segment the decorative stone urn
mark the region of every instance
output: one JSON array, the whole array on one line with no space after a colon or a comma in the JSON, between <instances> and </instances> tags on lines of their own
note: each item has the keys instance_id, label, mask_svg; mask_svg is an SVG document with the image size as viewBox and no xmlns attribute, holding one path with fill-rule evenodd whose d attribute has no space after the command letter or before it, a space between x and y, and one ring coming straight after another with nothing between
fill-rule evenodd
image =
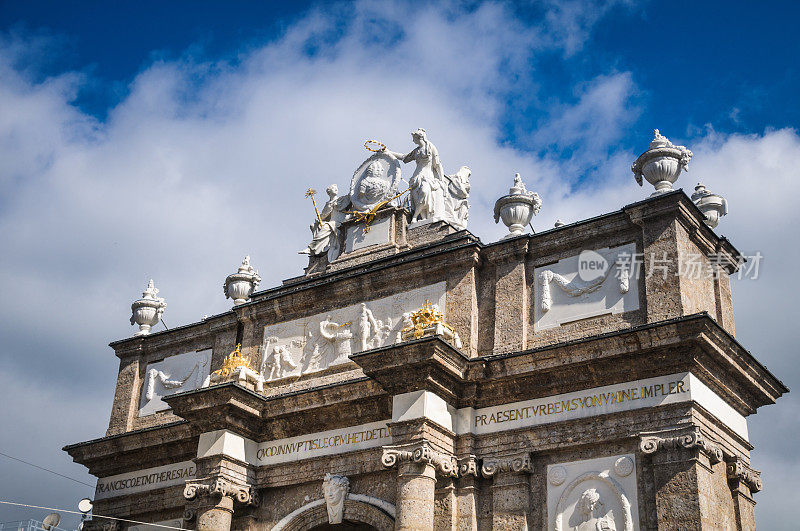
<instances>
[{"instance_id":1,"label":"decorative stone urn","mask_svg":"<svg viewBox=\"0 0 800 531\"><path fill-rule=\"evenodd\" d=\"M152 279L150 279L147 287L142 294L142 298L133 302L131 307L132 311L132 315L130 319L131 325L137 324L140 330L134 334L136 336L146 335L150 333L151 328L157 324L160 320L166 307L165 299L156 296L160 291L155 287Z\"/></svg>"},{"instance_id":2,"label":"decorative stone urn","mask_svg":"<svg viewBox=\"0 0 800 531\"><path fill-rule=\"evenodd\" d=\"M246 302L259 284L261 279L257 272L250 264L250 257L246 256L239 267L238 272L230 275L226 278L223 288L226 298L232 298L236 306Z\"/></svg>"},{"instance_id":3,"label":"decorative stone urn","mask_svg":"<svg viewBox=\"0 0 800 531\"><path fill-rule=\"evenodd\" d=\"M673 184L679 176L681 170L688 171L688 164L694 154L685 147L673 145L669 140L660 134L659 129L654 129L654 139L650 142L648 151L641 154L633 164L631 168L639 185L643 185L642 177L655 187L655 192L651 196L662 194L673 190Z\"/></svg>"},{"instance_id":4,"label":"decorative stone urn","mask_svg":"<svg viewBox=\"0 0 800 531\"><path fill-rule=\"evenodd\" d=\"M721 217L727 214L728 209L726 200L721 196L713 193L705 187L702 183L698 183L695 188L695 192L692 194L691 199L704 215L706 225L714 229L718 224Z\"/></svg>"},{"instance_id":5,"label":"decorative stone urn","mask_svg":"<svg viewBox=\"0 0 800 531\"><path fill-rule=\"evenodd\" d=\"M534 192L527 192L525 185L522 181L519 173L515 173L514 186L511 187L508 195L503 196L497 200L494 209L494 219L497 224L501 218L503 222L509 229L510 233L504 237L504 239L518 236L524 233L526 227L530 222L533 216L537 214L541 208L542 202L538 194Z\"/></svg>"}]
</instances>

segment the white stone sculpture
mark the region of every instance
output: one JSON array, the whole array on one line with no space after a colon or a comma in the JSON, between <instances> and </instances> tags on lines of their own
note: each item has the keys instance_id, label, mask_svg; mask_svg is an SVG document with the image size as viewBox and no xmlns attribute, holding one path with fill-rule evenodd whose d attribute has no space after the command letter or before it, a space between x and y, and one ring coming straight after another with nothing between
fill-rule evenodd
<instances>
[{"instance_id":1,"label":"white stone sculpture","mask_svg":"<svg viewBox=\"0 0 800 531\"><path fill-rule=\"evenodd\" d=\"M548 479L547 492L548 529L559 531L573 530L586 531L633 531L638 520L637 492L634 461L632 455L613 456L549 465L547 472Z\"/></svg>"},{"instance_id":2,"label":"white stone sculpture","mask_svg":"<svg viewBox=\"0 0 800 531\"><path fill-rule=\"evenodd\" d=\"M287 346L277 344L279 338L272 336L265 339L265 343L264 354L261 367L261 373L266 381L271 381L289 376L294 370L298 369L299 365L294 360ZM298 346L302 347L302 342L294 341L292 346Z\"/></svg>"},{"instance_id":3,"label":"white stone sculpture","mask_svg":"<svg viewBox=\"0 0 800 531\"><path fill-rule=\"evenodd\" d=\"M448 182L447 189L447 193L445 197L445 218L451 225L460 230L466 229L468 221L470 205L468 201L470 190L470 180L471 172L470 168L466 166L462 166L455 175L445 176Z\"/></svg>"},{"instance_id":4,"label":"white stone sculpture","mask_svg":"<svg viewBox=\"0 0 800 531\"><path fill-rule=\"evenodd\" d=\"M383 151L379 151L373 154L360 165L353 174L350 185L349 200L354 211L366 212L376 208L383 202L392 199L398 192L398 187L400 183L401 163L394 155Z\"/></svg>"},{"instance_id":5,"label":"white stone sculpture","mask_svg":"<svg viewBox=\"0 0 800 531\"><path fill-rule=\"evenodd\" d=\"M555 228L558 228L564 226L565 224L561 219L557 219L554 225Z\"/></svg>"},{"instance_id":6,"label":"white stone sculpture","mask_svg":"<svg viewBox=\"0 0 800 531\"><path fill-rule=\"evenodd\" d=\"M143 417L170 407L161 399L177 392L182 392L200 388L210 372L211 348L201 351L184 353L171 356L159 361L150 363L145 367L145 376L140 401L139 416Z\"/></svg>"},{"instance_id":7,"label":"white stone sculpture","mask_svg":"<svg viewBox=\"0 0 800 531\"><path fill-rule=\"evenodd\" d=\"M337 364L349 362L350 354L385 346L402 340L401 331L409 325L403 322L403 314L415 311L428 300L435 302L441 308L445 308L445 282L440 282L364 303L359 303L317 314L264 326L263 355L260 370L266 381L273 381L289 377L296 377L327 369Z\"/></svg>"},{"instance_id":8,"label":"white stone sculpture","mask_svg":"<svg viewBox=\"0 0 800 531\"><path fill-rule=\"evenodd\" d=\"M165 299L157 296L159 290L155 288L153 280L150 279L147 287L142 294L142 298L133 302L131 307L132 311L132 315L130 319L131 325L138 324L139 330L134 336L146 335L150 333L152 327L156 325L160 320L166 307Z\"/></svg>"},{"instance_id":9,"label":"white stone sculpture","mask_svg":"<svg viewBox=\"0 0 800 531\"><path fill-rule=\"evenodd\" d=\"M552 298L549 284L554 283L558 286L568 295L572 297L577 297L586 293L591 293L600 289L602 285L615 268L618 272L617 277L619 281L619 290L620 294L625 294L629 289L628 270L622 263L615 263L613 267L608 267L602 275L589 282L580 282L576 279L569 280L563 276L556 273L550 270L544 270L539 274L540 290L540 308L542 313L548 312L552 304Z\"/></svg>"},{"instance_id":10,"label":"white stone sculpture","mask_svg":"<svg viewBox=\"0 0 800 531\"><path fill-rule=\"evenodd\" d=\"M338 257L340 253L339 232L340 226L347 216L345 212L347 206L350 201L348 196L338 197L338 187L335 183L326 188L329 199L318 214L318 218L310 227L312 234L312 240L307 247L299 252L299 254L308 254L312 256L318 256L327 252L328 260L331 261ZM313 190L309 190L309 194L313 194Z\"/></svg>"},{"instance_id":11,"label":"white stone sculpture","mask_svg":"<svg viewBox=\"0 0 800 531\"><path fill-rule=\"evenodd\" d=\"M367 350L370 346L370 340L373 333L378 331L379 326L372 312L365 303L361 303L361 311L358 322L358 335L361 347L361 350Z\"/></svg>"},{"instance_id":12,"label":"white stone sculpture","mask_svg":"<svg viewBox=\"0 0 800 531\"><path fill-rule=\"evenodd\" d=\"M659 129L654 129L654 139L650 142L648 150L641 154L633 164L631 168L637 182L642 187L644 178L655 187L655 192L651 196L657 195L673 190L673 184L678 178L681 171L688 171L688 165L693 155L686 147L673 145L667 138L660 134Z\"/></svg>"},{"instance_id":13,"label":"white stone sculpture","mask_svg":"<svg viewBox=\"0 0 800 531\"><path fill-rule=\"evenodd\" d=\"M637 261L636 244L631 243L609 249L585 250L579 254L564 258L555 263L535 268L535 330L543 330L579 320L607 314L616 314L639 309L638 280L640 265Z\"/></svg>"},{"instance_id":14,"label":"white stone sculpture","mask_svg":"<svg viewBox=\"0 0 800 531\"><path fill-rule=\"evenodd\" d=\"M719 195L713 193L705 187L702 183L698 183L695 188L695 192L691 196L692 200L705 216L705 224L711 228L714 228L719 224L720 218L728 213L728 207L726 199Z\"/></svg>"},{"instance_id":15,"label":"white stone sculpture","mask_svg":"<svg viewBox=\"0 0 800 531\"><path fill-rule=\"evenodd\" d=\"M445 221L459 229L465 228L468 216L469 177L471 172L465 165L454 175L449 176L445 175L439 156L438 150L433 143L428 140L426 131L420 128L412 133L412 140L418 146L406 154L394 152L384 148L380 151L405 163L416 162L416 168L409 182L411 212L411 223L434 221Z\"/></svg>"},{"instance_id":16,"label":"white stone sculpture","mask_svg":"<svg viewBox=\"0 0 800 531\"><path fill-rule=\"evenodd\" d=\"M317 371L335 365L347 362L352 351L351 341L353 337L352 332L346 328L351 322L341 324L332 320L330 313L326 318L319 322L317 330L309 330L302 365L303 373Z\"/></svg>"},{"instance_id":17,"label":"white stone sculpture","mask_svg":"<svg viewBox=\"0 0 800 531\"><path fill-rule=\"evenodd\" d=\"M224 283L223 288L226 298L232 298L235 305L245 304L261 281L261 278L258 273L250 264L250 257L248 254L244 259L238 269L238 272L232 274L227 277Z\"/></svg>"},{"instance_id":18,"label":"white stone sculpture","mask_svg":"<svg viewBox=\"0 0 800 531\"><path fill-rule=\"evenodd\" d=\"M348 497L350 485L348 477L326 473L323 483L323 495L326 503L329 521L331 525L341 524L343 520L344 506L344 500Z\"/></svg>"},{"instance_id":19,"label":"white stone sculpture","mask_svg":"<svg viewBox=\"0 0 800 531\"><path fill-rule=\"evenodd\" d=\"M497 224L501 219L508 228L510 233L503 238L512 238L522 234L534 215L538 214L542 204L541 200L537 193L527 191L519 173L515 173L514 186L509 189L509 194L501 197L496 202L494 209L494 219Z\"/></svg>"}]
</instances>

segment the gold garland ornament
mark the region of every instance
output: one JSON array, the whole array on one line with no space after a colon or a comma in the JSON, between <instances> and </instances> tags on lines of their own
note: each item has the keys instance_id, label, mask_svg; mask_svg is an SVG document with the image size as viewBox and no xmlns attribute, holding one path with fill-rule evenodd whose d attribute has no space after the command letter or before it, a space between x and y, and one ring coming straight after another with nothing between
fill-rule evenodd
<instances>
[{"instance_id":1,"label":"gold garland ornament","mask_svg":"<svg viewBox=\"0 0 800 531\"><path fill-rule=\"evenodd\" d=\"M413 331L413 337L416 339L422 338L425 333L426 329L439 324L451 331L455 333L454 329L444 322L444 316L442 312L432 305L429 299L426 299L425 304L419 309L411 314L410 319L413 324L401 330L402 334Z\"/></svg>"},{"instance_id":2,"label":"gold garland ornament","mask_svg":"<svg viewBox=\"0 0 800 531\"><path fill-rule=\"evenodd\" d=\"M213 373L216 378L225 378L231 376L237 368L242 367L250 368L250 359L241 353L241 344L237 344L235 350L230 353L224 360L222 367Z\"/></svg>"},{"instance_id":3,"label":"gold garland ornament","mask_svg":"<svg viewBox=\"0 0 800 531\"><path fill-rule=\"evenodd\" d=\"M372 152L380 152L385 150L386 149L386 145L376 140L367 140L364 144L365 149ZM375 145L379 145L380 147L381 148L375 149L371 148L369 144Z\"/></svg>"},{"instance_id":4,"label":"gold garland ornament","mask_svg":"<svg viewBox=\"0 0 800 531\"><path fill-rule=\"evenodd\" d=\"M390 198L379 203L367 212L351 211L346 211L344 213L353 215L353 219L357 222L364 222L363 234L368 234L371 229L370 225L374 220L378 211L383 207L392 201L409 192L410 188Z\"/></svg>"}]
</instances>

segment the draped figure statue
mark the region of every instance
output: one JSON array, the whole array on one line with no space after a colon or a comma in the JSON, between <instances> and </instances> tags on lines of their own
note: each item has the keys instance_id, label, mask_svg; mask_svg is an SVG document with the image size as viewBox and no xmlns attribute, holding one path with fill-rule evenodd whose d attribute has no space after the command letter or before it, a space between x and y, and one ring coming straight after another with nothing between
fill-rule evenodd
<instances>
[{"instance_id":1,"label":"draped figure statue","mask_svg":"<svg viewBox=\"0 0 800 531\"><path fill-rule=\"evenodd\" d=\"M431 219L436 220L442 220L445 216L445 196L447 189L447 185L437 148L427 139L427 135L424 129L420 128L412 133L412 140L417 146L407 154L398 153L384 149L383 151L406 163L416 162L416 167L409 182L412 208L412 222Z\"/></svg>"}]
</instances>

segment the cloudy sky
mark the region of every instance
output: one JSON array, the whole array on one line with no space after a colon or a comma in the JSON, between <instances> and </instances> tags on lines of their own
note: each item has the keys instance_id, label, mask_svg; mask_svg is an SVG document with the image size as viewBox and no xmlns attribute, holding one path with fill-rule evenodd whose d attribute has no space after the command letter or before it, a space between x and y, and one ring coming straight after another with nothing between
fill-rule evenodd
<instances>
[{"instance_id":1,"label":"cloudy sky","mask_svg":"<svg viewBox=\"0 0 800 531\"><path fill-rule=\"evenodd\" d=\"M650 194L635 184L629 165L647 146L654 128L695 152L689 171L677 183L690 192L698 179L730 201L730 213L717 228L745 254L763 254L759 278L733 281L738 339L791 388L800 389L800 369L795 342L800 178L799 42L796 38L797 6L792 2L613 2L545 1L525 4L362 1L351 3L186 2L72 3L34 1L0 3L0 363L0 451L91 484L93 479L59 448L105 434L118 364L107 342L131 335L130 305L152 277L168 302L164 322L175 327L230 308L220 286L247 253L269 288L301 273L306 261L296 252L307 244L313 211L302 193L307 187L345 186L366 154L361 143L375 137L397 152L410 148L410 130L426 127L449 174L465 163L473 169L470 229L485 242L496 241L506 230L493 224L491 208L519 171L545 203L533 225L541 229L611 211ZM788 529L795 512L800 398L793 393L750 418L754 466L763 471L765 489L756 496L758 522L763 529ZM0 500L71 509L93 489L0 456ZM43 516L47 511L0 508L0 521Z\"/></svg>"}]
</instances>

